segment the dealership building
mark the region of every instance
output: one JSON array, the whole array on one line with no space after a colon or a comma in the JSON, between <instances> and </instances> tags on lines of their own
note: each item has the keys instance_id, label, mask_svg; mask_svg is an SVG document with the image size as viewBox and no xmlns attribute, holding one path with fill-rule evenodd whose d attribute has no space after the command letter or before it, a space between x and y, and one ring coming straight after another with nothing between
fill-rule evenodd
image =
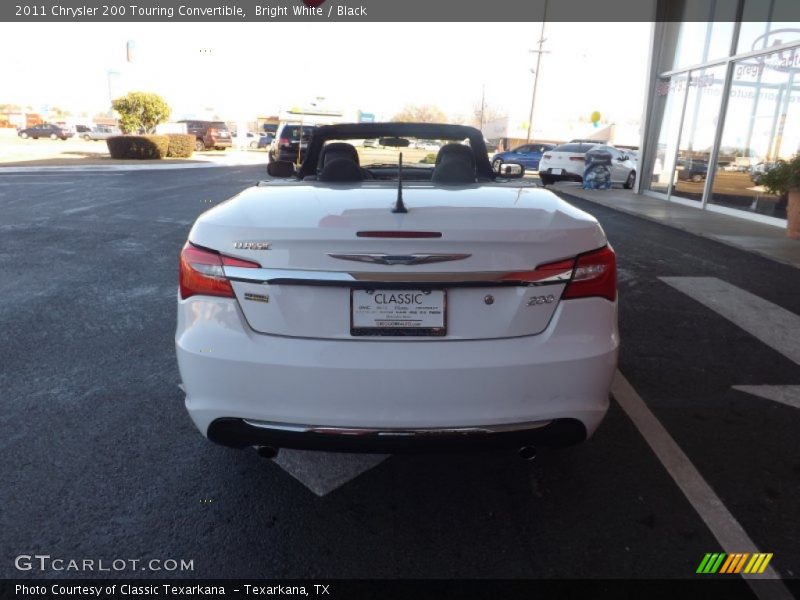
<instances>
[{"instance_id":1,"label":"dealership building","mask_svg":"<svg viewBox=\"0 0 800 600\"><path fill-rule=\"evenodd\" d=\"M799 0L685 0L681 2L656 1L658 15L652 29L651 50L648 75L648 92L643 121L638 193L710 211L722 212L780 226L786 224L786 199L770 195L759 184L759 177L779 159L788 159L800 150L800 22L789 22Z\"/></svg>"}]
</instances>

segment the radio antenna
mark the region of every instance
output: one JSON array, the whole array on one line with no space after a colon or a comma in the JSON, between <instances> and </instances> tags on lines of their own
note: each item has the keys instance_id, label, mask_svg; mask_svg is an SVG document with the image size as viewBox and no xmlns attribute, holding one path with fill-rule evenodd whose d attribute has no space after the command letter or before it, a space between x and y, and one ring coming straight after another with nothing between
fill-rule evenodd
<instances>
[{"instance_id":1,"label":"radio antenna","mask_svg":"<svg viewBox=\"0 0 800 600\"><path fill-rule=\"evenodd\" d=\"M402 169L403 163L402 156L402 152L399 153L398 174L398 186L396 203L392 211L394 213L407 213L408 211L404 203L402 193Z\"/></svg>"}]
</instances>

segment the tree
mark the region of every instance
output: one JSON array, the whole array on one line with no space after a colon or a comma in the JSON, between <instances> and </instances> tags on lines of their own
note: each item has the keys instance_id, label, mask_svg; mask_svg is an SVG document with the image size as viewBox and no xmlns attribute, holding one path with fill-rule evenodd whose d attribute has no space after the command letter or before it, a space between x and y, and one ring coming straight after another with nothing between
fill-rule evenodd
<instances>
[{"instance_id":1,"label":"tree","mask_svg":"<svg viewBox=\"0 0 800 600\"><path fill-rule=\"evenodd\" d=\"M485 103L483 105L479 102L473 105L472 113L470 117L469 124L475 127L481 128L486 126L488 124L508 117L507 113L503 110Z\"/></svg>"},{"instance_id":2,"label":"tree","mask_svg":"<svg viewBox=\"0 0 800 600\"><path fill-rule=\"evenodd\" d=\"M403 110L393 117L391 121L400 122L414 122L437 123L447 123L447 118L443 111L436 106L428 105L406 105Z\"/></svg>"},{"instance_id":3,"label":"tree","mask_svg":"<svg viewBox=\"0 0 800 600\"><path fill-rule=\"evenodd\" d=\"M153 133L157 125L167 120L171 112L170 108L163 98L156 94L145 92L130 92L126 96L113 100L112 107L120 114L119 125L124 133L138 132L141 128L146 133Z\"/></svg>"}]
</instances>

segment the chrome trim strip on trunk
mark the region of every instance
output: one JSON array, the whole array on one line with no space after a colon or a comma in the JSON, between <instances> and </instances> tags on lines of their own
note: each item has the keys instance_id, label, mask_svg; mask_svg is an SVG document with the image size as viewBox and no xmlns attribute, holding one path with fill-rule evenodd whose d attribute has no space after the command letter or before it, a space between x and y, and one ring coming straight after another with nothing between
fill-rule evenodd
<instances>
[{"instance_id":1,"label":"chrome trim strip on trunk","mask_svg":"<svg viewBox=\"0 0 800 600\"><path fill-rule=\"evenodd\" d=\"M428 428L379 428L347 427L312 425L299 425L243 419L246 424L263 429L285 432L321 434L330 435L365 436L376 436L381 437L400 436L404 437L415 436L442 435L464 435L521 432L542 428L550 424L551 420L520 423L514 424L502 424L475 426Z\"/></svg>"},{"instance_id":2,"label":"chrome trim strip on trunk","mask_svg":"<svg viewBox=\"0 0 800 600\"><path fill-rule=\"evenodd\" d=\"M420 254L398 255L391 255L383 253L354 253L350 254L328 253L329 256L336 259L387 265L414 265L453 261L469 258L472 254Z\"/></svg>"},{"instance_id":3,"label":"chrome trim strip on trunk","mask_svg":"<svg viewBox=\"0 0 800 600\"><path fill-rule=\"evenodd\" d=\"M535 281L515 278L516 273L502 272L458 272L424 273L350 272L255 268L223 266L225 277L233 281L275 285L344 286L363 288L374 288L376 284L398 285L402 286L415 285L457 287L533 286L550 285L569 282L572 275L572 268L554 273Z\"/></svg>"}]
</instances>

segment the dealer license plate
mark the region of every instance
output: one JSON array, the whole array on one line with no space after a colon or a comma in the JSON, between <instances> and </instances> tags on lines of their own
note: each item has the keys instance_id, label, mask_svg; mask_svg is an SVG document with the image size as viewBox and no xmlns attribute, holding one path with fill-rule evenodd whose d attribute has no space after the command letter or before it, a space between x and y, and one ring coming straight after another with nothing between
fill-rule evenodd
<instances>
[{"instance_id":1,"label":"dealer license plate","mask_svg":"<svg viewBox=\"0 0 800 600\"><path fill-rule=\"evenodd\" d=\"M355 290L351 291L351 336L442 336L446 334L446 292L442 290L406 290L402 289L384 290Z\"/></svg>"}]
</instances>

